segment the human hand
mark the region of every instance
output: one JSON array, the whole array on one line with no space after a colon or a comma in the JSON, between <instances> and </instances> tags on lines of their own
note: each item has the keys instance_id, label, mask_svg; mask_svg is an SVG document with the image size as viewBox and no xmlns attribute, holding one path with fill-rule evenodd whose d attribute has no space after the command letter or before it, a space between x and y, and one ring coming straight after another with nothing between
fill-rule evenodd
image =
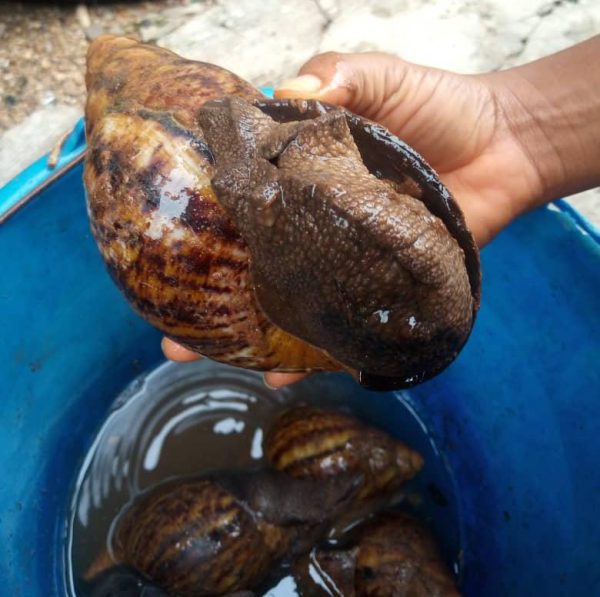
<instances>
[{"instance_id":1,"label":"human hand","mask_svg":"<svg viewBox=\"0 0 600 597\"><path fill-rule=\"evenodd\" d=\"M199 360L202 356L182 346L168 338L164 337L161 344L162 350L166 357L170 360L181 362L189 362ZM302 372L294 373L268 372L264 374L265 383L270 387L276 389L300 380L309 374Z\"/></svg>"}]
</instances>

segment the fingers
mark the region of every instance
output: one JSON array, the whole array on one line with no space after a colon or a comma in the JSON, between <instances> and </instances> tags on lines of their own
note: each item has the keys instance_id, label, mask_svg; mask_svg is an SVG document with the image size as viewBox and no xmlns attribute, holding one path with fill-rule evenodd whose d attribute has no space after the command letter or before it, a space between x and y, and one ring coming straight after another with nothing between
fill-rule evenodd
<instances>
[{"instance_id":1,"label":"fingers","mask_svg":"<svg viewBox=\"0 0 600 597\"><path fill-rule=\"evenodd\" d=\"M169 360L180 362L189 362L199 360L202 356L163 336L161 344L163 352ZM286 373L268 372L264 374L265 384L272 389L277 389L296 382L308 376L308 373Z\"/></svg>"},{"instance_id":2,"label":"fingers","mask_svg":"<svg viewBox=\"0 0 600 597\"><path fill-rule=\"evenodd\" d=\"M317 99L343 106L369 118L376 118L400 89L405 76L412 65L392 55L376 52L349 54L330 52L313 57L300 69L299 77L282 82L274 93L277 98L294 98Z\"/></svg>"},{"instance_id":3,"label":"fingers","mask_svg":"<svg viewBox=\"0 0 600 597\"><path fill-rule=\"evenodd\" d=\"M288 373L268 372L264 374L264 381L266 385L272 389L278 389L287 385L298 382L308 376L308 373Z\"/></svg>"},{"instance_id":4,"label":"fingers","mask_svg":"<svg viewBox=\"0 0 600 597\"><path fill-rule=\"evenodd\" d=\"M162 338L161 347L166 357L170 360L181 362L188 362L198 360L202 358L200 355L188 349L165 337Z\"/></svg>"}]
</instances>

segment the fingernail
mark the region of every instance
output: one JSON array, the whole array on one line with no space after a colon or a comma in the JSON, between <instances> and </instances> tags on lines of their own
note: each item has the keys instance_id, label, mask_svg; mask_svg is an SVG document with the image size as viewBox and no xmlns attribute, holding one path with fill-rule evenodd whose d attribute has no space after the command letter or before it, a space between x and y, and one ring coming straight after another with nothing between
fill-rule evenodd
<instances>
[{"instance_id":1,"label":"fingernail","mask_svg":"<svg viewBox=\"0 0 600 597\"><path fill-rule=\"evenodd\" d=\"M286 91L301 93L314 93L321 89L322 83L320 79L313 75L303 75L298 77L287 80L278 85L277 92Z\"/></svg>"}]
</instances>

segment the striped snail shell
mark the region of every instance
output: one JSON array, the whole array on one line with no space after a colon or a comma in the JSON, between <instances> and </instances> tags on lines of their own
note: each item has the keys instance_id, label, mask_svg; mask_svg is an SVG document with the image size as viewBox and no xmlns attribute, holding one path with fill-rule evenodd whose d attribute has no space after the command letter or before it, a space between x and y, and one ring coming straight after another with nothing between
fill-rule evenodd
<instances>
[{"instance_id":1,"label":"striped snail shell","mask_svg":"<svg viewBox=\"0 0 600 597\"><path fill-rule=\"evenodd\" d=\"M112 539L113 550L116 560L137 570L164 590L184 596L219 595L252 588L261 582L278 560L309 549L322 531L329 517L337 513L355 492L359 479L350 477L331 483L292 479L275 471L259 470L172 481L159 485L137 497L120 515L116 521Z\"/></svg>"},{"instance_id":2,"label":"striped snail shell","mask_svg":"<svg viewBox=\"0 0 600 597\"><path fill-rule=\"evenodd\" d=\"M451 573L442 559L433 536L416 520L404 512L386 514L365 526L358 544L359 550L356 562L355 587L357 595L389 597L400 595L410 595L416 597L458 597L459 593Z\"/></svg>"},{"instance_id":3,"label":"striped snail shell","mask_svg":"<svg viewBox=\"0 0 600 597\"><path fill-rule=\"evenodd\" d=\"M296 561L294 565L294 577L304 597L322 597L336 595L347 597L458 597L459 593L452 575L440 555L433 536L415 519L403 512L387 512L362 525L346 549L330 549L316 548Z\"/></svg>"},{"instance_id":4,"label":"striped snail shell","mask_svg":"<svg viewBox=\"0 0 600 597\"><path fill-rule=\"evenodd\" d=\"M337 411L309 406L299 406L283 413L266 435L264 444L266 456L276 469L298 478L328 479L350 472L360 472L363 476L363 483L356 497L358 501L388 493L399 487L402 483L416 475L423 465L423 459L416 451L384 432L366 425L354 417Z\"/></svg>"},{"instance_id":5,"label":"striped snail shell","mask_svg":"<svg viewBox=\"0 0 600 597\"><path fill-rule=\"evenodd\" d=\"M205 101L230 94L249 100L264 97L255 87L216 65L185 60L168 50L113 36L99 36L89 46L87 65L86 135L89 147L84 172L92 231L111 276L137 312L166 335L211 359L247 368L292 370L340 368L319 350L291 336L270 322L258 305L250 276L248 248L219 202L211 185L211 153L196 120L197 110Z\"/></svg>"}]
</instances>

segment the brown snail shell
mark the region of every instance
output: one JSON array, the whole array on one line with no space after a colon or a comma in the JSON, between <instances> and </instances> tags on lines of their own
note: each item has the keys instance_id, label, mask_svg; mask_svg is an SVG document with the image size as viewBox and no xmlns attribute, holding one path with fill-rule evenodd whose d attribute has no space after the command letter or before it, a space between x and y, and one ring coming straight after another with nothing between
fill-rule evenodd
<instances>
[{"instance_id":1,"label":"brown snail shell","mask_svg":"<svg viewBox=\"0 0 600 597\"><path fill-rule=\"evenodd\" d=\"M318 597L328 595L392 597L457 597L459 593L452 575L441 557L433 535L414 518L403 512L388 512L363 525L349 548L341 550L316 549L297 560L294 566L294 576L301 589L301 594L306 597ZM315 576L321 579L315 583Z\"/></svg>"},{"instance_id":2,"label":"brown snail shell","mask_svg":"<svg viewBox=\"0 0 600 597\"><path fill-rule=\"evenodd\" d=\"M258 306L250 278L248 249L214 194L210 182L210 165L205 144L195 118L197 109L207 100L230 94L250 99L262 97L259 91L230 72L213 65L185 60L169 51L124 38L100 36L89 47L87 69L86 133L89 148L84 173L92 230L111 275L137 312L168 336L212 359L248 368L293 370L337 368L326 355L273 325Z\"/></svg>"},{"instance_id":3,"label":"brown snail shell","mask_svg":"<svg viewBox=\"0 0 600 597\"><path fill-rule=\"evenodd\" d=\"M387 494L398 488L404 482L416 475L422 467L423 459L418 453L405 444L393 438L384 432L366 425L354 417L337 411L307 406L294 407L280 416L265 436L264 447L266 456L276 469L297 478L327 479L354 472L362 474L363 480L356 497L356 501L363 501L373 497Z\"/></svg>"},{"instance_id":4,"label":"brown snail shell","mask_svg":"<svg viewBox=\"0 0 600 597\"><path fill-rule=\"evenodd\" d=\"M366 526L358 543L359 551L356 562L355 584L356 594L368 596L373 595L381 596L412 595L416 597L455 597L459 595L452 575L441 558L433 536L416 520L407 514L399 513L387 513Z\"/></svg>"},{"instance_id":5,"label":"brown snail shell","mask_svg":"<svg viewBox=\"0 0 600 597\"><path fill-rule=\"evenodd\" d=\"M284 556L291 556L309 549L322 531L329 517L334 515L344 506L355 491L358 480L349 476L340 482L327 484L292 479L274 471L264 470L217 475L164 483L141 495L121 513L115 524L112 541L115 560L135 569L164 590L184 596L220 595L252 588L263 580L275 562Z\"/></svg>"},{"instance_id":6,"label":"brown snail shell","mask_svg":"<svg viewBox=\"0 0 600 597\"><path fill-rule=\"evenodd\" d=\"M248 83L213 65L184 60L169 51L106 35L92 42L88 55L86 122L89 148L84 171L92 229L111 275L137 311L169 337L210 358L247 368L286 370L348 370L366 386L384 388L411 386L438 373L455 358L469 335L479 303L480 272L477 248L451 195L420 156L380 126L350 113L312 101L268 101ZM339 200L336 184L328 180L339 168L319 173L309 160L310 150L293 162L290 139L318 139L323 132L343 141L362 174L355 182L359 191L368 178L370 192L384 208L375 213L370 203ZM271 187L253 179L245 186L239 184L239 164L256 172L274 169L282 176ZM252 139L240 142L239 121L230 118L236 111L264 128L250 129ZM279 209L283 191L301 199ZM314 191L323 209L307 200L307 189ZM274 140L283 140L268 157L264 155L266 138L271 152ZM341 235L339 221L349 229Z\"/></svg>"}]
</instances>

